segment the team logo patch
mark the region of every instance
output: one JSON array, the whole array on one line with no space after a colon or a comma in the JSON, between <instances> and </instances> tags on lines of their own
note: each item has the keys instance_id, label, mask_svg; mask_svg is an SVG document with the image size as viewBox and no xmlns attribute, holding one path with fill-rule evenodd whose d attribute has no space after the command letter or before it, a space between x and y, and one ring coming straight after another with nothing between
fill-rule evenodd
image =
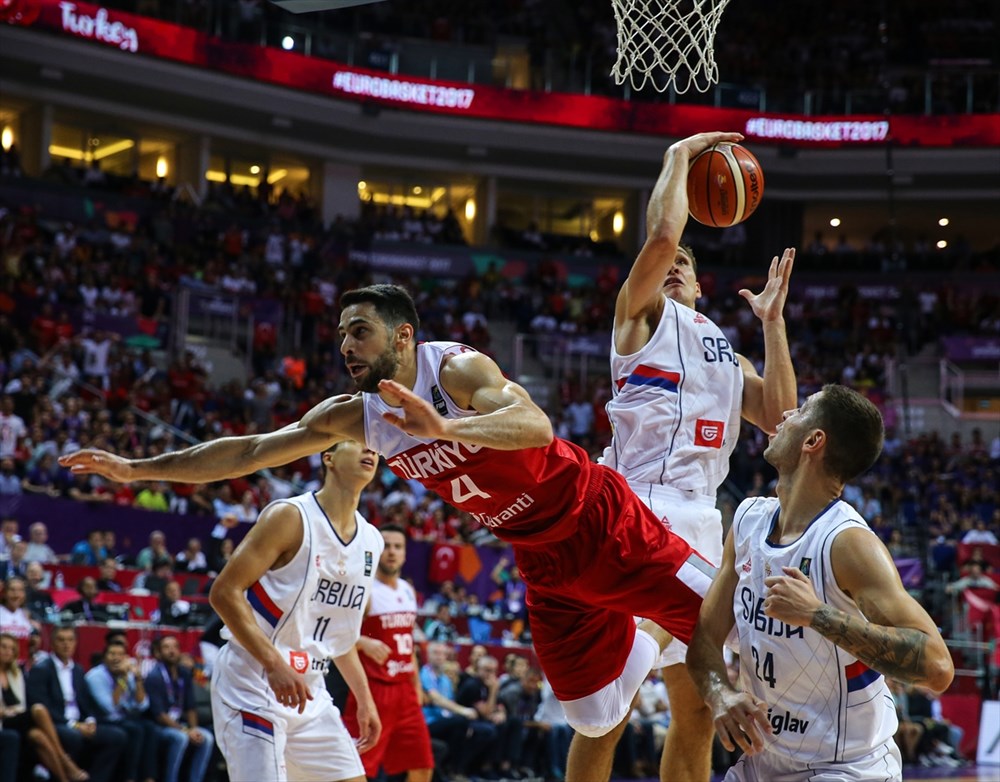
<instances>
[{"instance_id":1,"label":"team logo patch","mask_svg":"<svg viewBox=\"0 0 1000 782\"><path fill-rule=\"evenodd\" d=\"M366 549L365 554L365 559L364 576L370 576L372 572L373 564L373 552Z\"/></svg>"},{"instance_id":2,"label":"team logo patch","mask_svg":"<svg viewBox=\"0 0 1000 782\"><path fill-rule=\"evenodd\" d=\"M803 574L809 576L812 558L802 558L802 559L799 565L799 569Z\"/></svg>"},{"instance_id":3,"label":"team logo patch","mask_svg":"<svg viewBox=\"0 0 1000 782\"><path fill-rule=\"evenodd\" d=\"M247 711L241 711L240 713L242 720L242 732L247 735L262 739L273 743L274 739L274 728L273 723L261 716Z\"/></svg>"},{"instance_id":4,"label":"team logo patch","mask_svg":"<svg viewBox=\"0 0 1000 782\"><path fill-rule=\"evenodd\" d=\"M742 567L742 572L749 574L751 571L752 567L750 558L749 557Z\"/></svg>"},{"instance_id":5,"label":"team logo patch","mask_svg":"<svg viewBox=\"0 0 1000 782\"><path fill-rule=\"evenodd\" d=\"M725 423L721 421L716 421L705 419L698 419L695 424L695 435L694 444L698 446L714 448L721 448L724 441Z\"/></svg>"},{"instance_id":6,"label":"team logo patch","mask_svg":"<svg viewBox=\"0 0 1000 782\"><path fill-rule=\"evenodd\" d=\"M321 561L320 555L317 554L315 557L315 567L318 569L320 567Z\"/></svg>"},{"instance_id":7,"label":"team logo patch","mask_svg":"<svg viewBox=\"0 0 1000 782\"><path fill-rule=\"evenodd\" d=\"M309 662L309 657L306 652L290 650L289 654L290 658L290 666L298 673L303 674L308 670Z\"/></svg>"},{"instance_id":8,"label":"team logo patch","mask_svg":"<svg viewBox=\"0 0 1000 782\"><path fill-rule=\"evenodd\" d=\"M432 385L431 390L432 402L437 412L442 416L446 416L448 411L447 409L447 405L437 385Z\"/></svg>"},{"instance_id":9,"label":"team logo patch","mask_svg":"<svg viewBox=\"0 0 1000 782\"><path fill-rule=\"evenodd\" d=\"M709 322L707 318L701 313L696 313L693 322L698 325L704 324Z\"/></svg>"}]
</instances>

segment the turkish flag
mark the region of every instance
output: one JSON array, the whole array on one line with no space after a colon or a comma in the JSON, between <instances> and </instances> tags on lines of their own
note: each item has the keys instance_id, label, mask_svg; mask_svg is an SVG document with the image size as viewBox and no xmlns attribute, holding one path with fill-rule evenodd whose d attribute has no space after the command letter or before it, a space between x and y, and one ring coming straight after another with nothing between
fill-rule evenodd
<instances>
[{"instance_id":1,"label":"turkish flag","mask_svg":"<svg viewBox=\"0 0 1000 782\"><path fill-rule=\"evenodd\" d=\"M436 543L432 550L429 566L428 580L435 585L455 578L458 573L460 562L461 546L447 543Z\"/></svg>"}]
</instances>

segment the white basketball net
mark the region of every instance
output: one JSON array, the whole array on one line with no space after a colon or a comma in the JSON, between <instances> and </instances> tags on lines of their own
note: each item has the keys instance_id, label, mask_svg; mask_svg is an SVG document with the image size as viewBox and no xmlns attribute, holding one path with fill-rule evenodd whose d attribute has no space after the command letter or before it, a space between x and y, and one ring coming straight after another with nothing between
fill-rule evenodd
<instances>
[{"instance_id":1,"label":"white basketball net","mask_svg":"<svg viewBox=\"0 0 1000 782\"><path fill-rule=\"evenodd\" d=\"M691 88L704 93L718 81L718 70L714 57L714 36L723 12L729 0L612 0L618 29L618 57L611 74L619 86L628 81L636 91L650 85L662 93L672 86L675 92L681 95Z\"/></svg>"}]
</instances>

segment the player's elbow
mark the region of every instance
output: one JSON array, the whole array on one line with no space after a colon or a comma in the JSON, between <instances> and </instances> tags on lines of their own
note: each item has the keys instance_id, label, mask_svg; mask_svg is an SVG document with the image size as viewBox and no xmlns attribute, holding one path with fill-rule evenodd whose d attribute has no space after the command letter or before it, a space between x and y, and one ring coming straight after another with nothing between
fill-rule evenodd
<instances>
[{"instance_id":1,"label":"player's elbow","mask_svg":"<svg viewBox=\"0 0 1000 782\"><path fill-rule=\"evenodd\" d=\"M953 681L955 672L954 664L945 646L940 654L934 655L928 662L925 681L923 686L939 694L947 690Z\"/></svg>"},{"instance_id":2,"label":"player's elbow","mask_svg":"<svg viewBox=\"0 0 1000 782\"><path fill-rule=\"evenodd\" d=\"M551 422L543 412L538 418L536 425L532 429L530 435L531 438L530 447L544 447L549 445L554 439L554 434Z\"/></svg>"}]
</instances>

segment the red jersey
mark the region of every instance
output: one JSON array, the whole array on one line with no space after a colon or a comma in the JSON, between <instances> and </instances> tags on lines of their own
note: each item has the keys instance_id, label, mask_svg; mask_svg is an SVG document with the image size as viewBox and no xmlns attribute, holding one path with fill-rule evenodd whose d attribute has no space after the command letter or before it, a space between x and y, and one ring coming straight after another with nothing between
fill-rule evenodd
<instances>
[{"instance_id":1,"label":"red jersey","mask_svg":"<svg viewBox=\"0 0 1000 782\"><path fill-rule=\"evenodd\" d=\"M469 513L502 540L525 545L540 544L562 539L569 535L574 521L582 511L591 481L592 466L586 451L557 437L548 446L513 450L498 450L462 443L413 437L385 421L382 414L391 411L399 414L374 393L364 393L365 438L368 447L384 456L390 469L400 478L417 480L456 507ZM454 419L477 415L477 411L460 408L441 387L439 379L441 365L446 356L475 351L469 347L455 342L427 342L416 347L417 377L413 392L433 405L441 416Z\"/></svg>"},{"instance_id":2,"label":"red jersey","mask_svg":"<svg viewBox=\"0 0 1000 782\"><path fill-rule=\"evenodd\" d=\"M359 655L368 679L391 683L404 682L412 687L414 671L413 654L413 630L416 622L417 606L416 598L412 585L400 579L395 589L376 578L373 582L368 612L362 622L361 635L379 640L386 644L391 651L385 664L379 664L366 654Z\"/></svg>"}]
</instances>

